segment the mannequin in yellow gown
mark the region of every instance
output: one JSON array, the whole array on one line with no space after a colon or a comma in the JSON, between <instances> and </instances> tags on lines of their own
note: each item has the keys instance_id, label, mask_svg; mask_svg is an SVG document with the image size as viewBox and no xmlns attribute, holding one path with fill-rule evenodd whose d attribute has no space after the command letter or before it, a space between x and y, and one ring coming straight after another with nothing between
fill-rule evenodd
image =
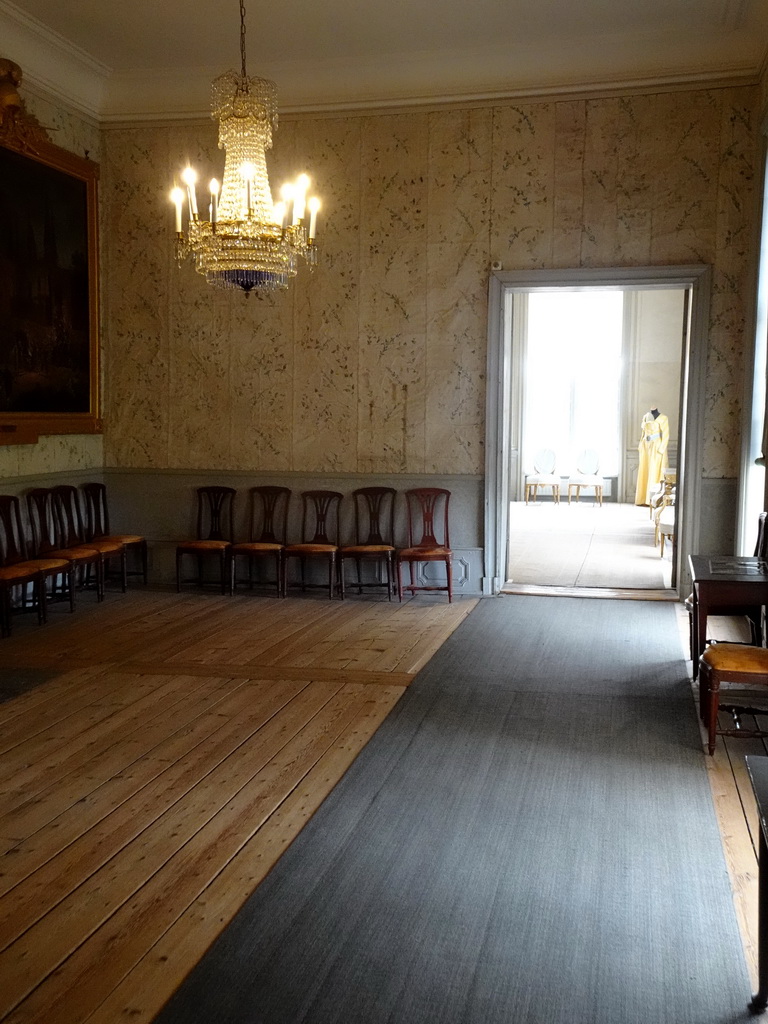
<instances>
[{"instance_id":1,"label":"mannequin in yellow gown","mask_svg":"<svg viewBox=\"0 0 768 1024\"><path fill-rule=\"evenodd\" d=\"M668 417L655 408L643 416L641 424L641 438L638 446L639 458L635 505L649 505L650 493L662 479L663 472L668 466L667 448L669 441L669 424Z\"/></svg>"}]
</instances>

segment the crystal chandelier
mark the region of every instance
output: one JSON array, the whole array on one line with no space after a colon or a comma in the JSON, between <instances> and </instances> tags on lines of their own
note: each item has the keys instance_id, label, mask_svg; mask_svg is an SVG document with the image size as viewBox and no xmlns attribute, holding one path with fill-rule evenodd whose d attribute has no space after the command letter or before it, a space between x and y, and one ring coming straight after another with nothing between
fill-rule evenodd
<instances>
[{"instance_id":1,"label":"crystal chandelier","mask_svg":"<svg viewBox=\"0 0 768 1024\"><path fill-rule=\"evenodd\" d=\"M316 238L317 214L321 202L315 197L307 199L309 178L303 173L295 183L282 186L279 202L273 204L266 165L266 150L270 148L278 119L275 83L265 79L247 77L246 68L244 0L240 0L241 74L230 70L212 82L212 117L219 122L219 148L225 150L225 164L222 184L213 178L209 186L210 198L207 221L199 216L196 190L197 174L189 165L180 175L184 188L176 186L170 195L175 207L176 255L181 264L188 256L209 284L222 288L241 289L246 293L284 288L297 272L300 257L313 267L317 257ZM188 213L186 233L183 227L183 212L186 204Z\"/></svg>"}]
</instances>

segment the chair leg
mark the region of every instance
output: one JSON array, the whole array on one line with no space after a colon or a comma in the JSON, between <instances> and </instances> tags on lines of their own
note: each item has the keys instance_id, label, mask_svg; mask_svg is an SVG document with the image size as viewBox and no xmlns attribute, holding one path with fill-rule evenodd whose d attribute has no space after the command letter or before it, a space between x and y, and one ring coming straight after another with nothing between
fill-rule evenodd
<instances>
[{"instance_id":1,"label":"chair leg","mask_svg":"<svg viewBox=\"0 0 768 1024\"><path fill-rule=\"evenodd\" d=\"M708 727L709 689L709 667L703 664L700 668L698 680L699 692L699 710L700 718L706 728Z\"/></svg>"},{"instance_id":2,"label":"chair leg","mask_svg":"<svg viewBox=\"0 0 768 1024\"><path fill-rule=\"evenodd\" d=\"M148 547L146 539L143 539L140 545L140 552L143 581L144 585L147 585L148 581Z\"/></svg>"},{"instance_id":3,"label":"chair leg","mask_svg":"<svg viewBox=\"0 0 768 1024\"><path fill-rule=\"evenodd\" d=\"M0 635L2 638L9 636L11 631L10 626L11 609L10 600L10 589L7 585L3 585L0 591Z\"/></svg>"},{"instance_id":4,"label":"chair leg","mask_svg":"<svg viewBox=\"0 0 768 1024\"><path fill-rule=\"evenodd\" d=\"M446 558L447 584L448 594L448 598L450 604L452 601L452 566L450 558Z\"/></svg>"},{"instance_id":5,"label":"chair leg","mask_svg":"<svg viewBox=\"0 0 768 1024\"><path fill-rule=\"evenodd\" d=\"M335 553L331 553L329 560L329 599L332 599L334 595L334 588L336 573L336 560Z\"/></svg>"},{"instance_id":6,"label":"chair leg","mask_svg":"<svg viewBox=\"0 0 768 1024\"><path fill-rule=\"evenodd\" d=\"M397 587L398 591L399 601L402 602L402 595L403 591L402 582L402 563L399 558L396 565L397 581Z\"/></svg>"},{"instance_id":7,"label":"chair leg","mask_svg":"<svg viewBox=\"0 0 768 1024\"><path fill-rule=\"evenodd\" d=\"M70 613L75 612L75 569L73 565L70 565L70 568L61 575L66 578L69 596Z\"/></svg>"},{"instance_id":8,"label":"chair leg","mask_svg":"<svg viewBox=\"0 0 768 1024\"><path fill-rule=\"evenodd\" d=\"M34 581L33 586L33 592L36 593L37 600L38 624L43 626L47 621L47 609L45 583L45 577L41 574L39 578Z\"/></svg>"},{"instance_id":9,"label":"chair leg","mask_svg":"<svg viewBox=\"0 0 768 1024\"><path fill-rule=\"evenodd\" d=\"M714 755L716 740L716 733L718 721L719 693L720 680L717 674L710 672L707 686L708 694L708 724L708 754Z\"/></svg>"}]
</instances>

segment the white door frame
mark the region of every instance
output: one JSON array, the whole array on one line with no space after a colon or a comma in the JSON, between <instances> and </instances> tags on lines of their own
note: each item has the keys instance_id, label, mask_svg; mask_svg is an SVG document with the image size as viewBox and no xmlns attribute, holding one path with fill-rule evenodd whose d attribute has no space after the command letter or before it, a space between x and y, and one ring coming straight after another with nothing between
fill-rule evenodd
<instances>
[{"instance_id":1,"label":"white door frame","mask_svg":"<svg viewBox=\"0 0 768 1024\"><path fill-rule=\"evenodd\" d=\"M661 288L683 287L691 289L690 327L681 367L681 407L677 502L678 511L675 562L678 594L688 593L690 586L688 555L697 551L700 526L704 401L710 298L711 268L705 264L662 267L582 269L493 272L489 280L484 541L485 563L482 593L490 595L498 593L506 580L509 507L511 388L520 384L511 380L511 293L538 288L568 287Z\"/></svg>"}]
</instances>

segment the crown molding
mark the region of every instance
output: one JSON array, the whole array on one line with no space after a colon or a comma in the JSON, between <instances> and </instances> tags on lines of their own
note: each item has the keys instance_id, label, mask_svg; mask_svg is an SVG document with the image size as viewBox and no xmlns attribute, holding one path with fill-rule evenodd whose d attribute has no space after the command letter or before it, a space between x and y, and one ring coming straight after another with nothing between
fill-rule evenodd
<instances>
[{"instance_id":1,"label":"crown molding","mask_svg":"<svg viewBox=\"0 0 768 1024\"><path fill-rule=\"evenodd\" d=\"M0 55L12 60L22 68L23 75L22 90L29 85L37 91L63 102L90 118L98 120L102 116L111 69L95 60L89 55L20 10L7 0L0 0L0 39L3 45Z\"/></svg>"},{"instance_id":2,"label":"crown molding","mask_svg":"<svg viewBox=\"0 0 768 1024\"><path fill-rule=\"evenodd\" d=\"M756 56L754 39L747 47L744 27L713 40L703 36L688 39L686 64L681 67L677 38L656 31L626 39L595 34L586 46L571 48L565 61L562 49L550 42L534 48L502 44L481 50L385 54L370 58L277 62L253 69L277 82L280 110L283 115L324 115L501 102L517 98L559 96L571 97L729 85L754 85L764 73L765 46ZM54 98L101 124L166 123L210 117L210 83L225 67L127 70L110 69L18 9L10 0L0 0L0 54L21 65L24 75L23 87ZM741 21L743 0L725 0L722 17L732 26Z\"/></svg>"}]
</instances>

